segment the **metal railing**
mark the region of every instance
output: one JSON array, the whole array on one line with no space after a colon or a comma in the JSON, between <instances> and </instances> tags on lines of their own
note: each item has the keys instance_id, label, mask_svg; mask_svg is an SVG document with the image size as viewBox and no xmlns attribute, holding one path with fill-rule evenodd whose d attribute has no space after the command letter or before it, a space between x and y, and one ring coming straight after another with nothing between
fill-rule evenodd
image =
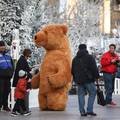
<instances>
[{"instance_id":1,"label":"metal railing","mask_svg":"<svg viewBox=\"0 0 120 120\"><path fill-rule=\"evenodd\" d=\"M120 95L120 78L115 78L115 85L114 94L116 95Z\"/></svg>"}]
</instances>

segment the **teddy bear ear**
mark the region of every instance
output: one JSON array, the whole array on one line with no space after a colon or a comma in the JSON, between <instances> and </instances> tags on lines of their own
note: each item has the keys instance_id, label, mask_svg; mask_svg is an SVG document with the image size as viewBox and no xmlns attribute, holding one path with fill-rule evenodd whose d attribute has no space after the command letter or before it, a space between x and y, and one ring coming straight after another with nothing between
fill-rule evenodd
<instances>
[{"instance_id":1,"label":"teddy bear ear","mask_svg":"<svg viewBox=\"0 0 120 120\"><path fill-rule=\"evenodd\" d=\"M68 30L68 29L67 25L61 25L61 27L63 31L64 34L66 34Z\"/></svg>"}]
</instances>

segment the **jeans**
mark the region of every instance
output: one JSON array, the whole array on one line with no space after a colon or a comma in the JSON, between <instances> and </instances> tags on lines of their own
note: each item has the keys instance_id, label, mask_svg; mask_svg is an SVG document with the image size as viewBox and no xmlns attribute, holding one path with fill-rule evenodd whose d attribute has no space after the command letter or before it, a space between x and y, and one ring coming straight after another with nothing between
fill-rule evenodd
<instances>
[{"instance_id":1,"label":"jeans","mask_svg":"<svg viewBox=\"0 0 120 120\"><path fill-rule=\"evenodd\" d=\"M110 104L112 100L112 94L114 91L115 75L108 73L103 73L103 78L105 83L105 87L106 99L106 104Z\"/></svg>"},{"instance_id":2,"label":"jeans","mask_svg":"<svg viewBox=\"0 0 120 120\"><path fill-rule=\"evenodd\" d=\"M88 97L87 112L93 112L93 105L95 100L96 92L96 87L94 83L86 83L88 84L79 85L78 88L78 96L79 106L79 110L81 114L86 112L84 108L85 104L85 98L86 92L87 92L89 96Z\"/></svg>"}]
</instances>

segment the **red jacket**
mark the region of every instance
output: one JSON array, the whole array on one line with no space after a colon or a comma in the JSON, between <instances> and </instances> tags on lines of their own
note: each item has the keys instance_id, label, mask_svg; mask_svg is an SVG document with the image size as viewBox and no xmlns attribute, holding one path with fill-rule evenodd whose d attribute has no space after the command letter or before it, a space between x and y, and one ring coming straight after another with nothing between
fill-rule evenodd
<instances>
[{"instance_id":1,"label":"red jacket","mask_svg":"<svg viewBox=\"0 0 120 120\"><path fill-rule=\"evenodd\" d=\"M21 78L23 79L19 79L16 87L14 97L15 95L15 99L24 99L26 94L27 82L26 78Z\"/></svg>"},{"instance_id":2,"label":"red jacket","mask_svg":"<svg viewBox=\"0 0 120 120\"><path fill-rule=\"evenodd\" d=\"M116 65L112 63L111 62L112 59L117 59L118 61L118 55L115 53L113 57L109 51L105 53L104 53L102 57L101 58L101 62L100 60L101 66L102 68L100 69L104 72L106 72L114 74L116 71Z\"/></svg>"}]
</instances>

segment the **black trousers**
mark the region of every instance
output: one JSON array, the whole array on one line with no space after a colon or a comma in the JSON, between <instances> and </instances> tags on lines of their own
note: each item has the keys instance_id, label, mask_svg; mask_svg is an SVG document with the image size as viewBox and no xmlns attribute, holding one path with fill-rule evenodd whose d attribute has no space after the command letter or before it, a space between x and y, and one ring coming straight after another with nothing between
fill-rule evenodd
<instances>
[{"instance_id":1,"label":"black trousers","mask_svg":"<svg viewBox=\"0 0 120 120\"><path fill-rule=\"evenodd\" d=\"M11 90L11 85L10 78L0 78L0 109L3 105L3 107L8 107L8 97Z\"/></svg>"},{"instance_id":2,"label":"black trousers","mask_svg":"<svg viewBox=\"0 0 120 120\"><path fill-rule=\"evenodd\" d=\"M25 102L26 110L29 111L29 92L27 92L25 96Z\"/></svg>"},{"instance_id":3,"label":"black trousers","mask_svg":"<svg viewBox=\"0 0 120 120\"><path fill-rule=\"evenodd\" d=\"M21 113L21 114L25 111L26 111L25 101L22 99L17 99L13 109L13 112L17 112L16 111Z\"/></svg>"}]
</instances>

